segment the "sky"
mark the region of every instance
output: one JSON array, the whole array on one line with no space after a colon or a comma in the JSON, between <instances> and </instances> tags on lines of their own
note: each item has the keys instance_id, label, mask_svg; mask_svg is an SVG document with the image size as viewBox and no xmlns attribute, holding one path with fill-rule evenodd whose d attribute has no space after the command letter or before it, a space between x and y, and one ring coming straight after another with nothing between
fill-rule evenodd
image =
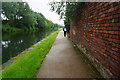
<instances>
[{"instance_id":1,"label":"sky","mask_svg":"<svg viewBox=\"0 0 120 80\"><path fill-rule=\"evenodd\" d=\"M64 26L64 24L63 20L59 20L59 15L54 12L51 12L50 9L50 5L49 7L48 3L54 1L52 0L24 0L22 1L26 1L29 5L32 10L38 12L42 13L45 17L46 18L49 20L50 20L54 23L56 23L60 25ZM59 1L60 0L58 0L58 1Z\"/></svg>"}]
</instances>

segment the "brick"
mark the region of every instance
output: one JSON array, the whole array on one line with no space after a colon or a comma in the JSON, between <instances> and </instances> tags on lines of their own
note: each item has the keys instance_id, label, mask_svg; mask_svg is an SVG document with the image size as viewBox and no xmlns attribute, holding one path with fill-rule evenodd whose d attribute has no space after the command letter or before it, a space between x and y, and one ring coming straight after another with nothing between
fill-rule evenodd
<instances>
[{"instance_id":1,"label":"brick","mask_svg":"<svg viewBox=\"0 0 120 80\"><path fill-rule=\"evenodd\" d=\"M117 74L113 69L110 69L113 74L118 76L118 72Z\"/></svg>"},{"instance_id":2,"label":"brick","mask_svg":"<svg viewBox=\"0 0 120 80\"><path fill-rule=\"evenodd\" d=\"M115 22L115 19L112 19L112 22Z\"/></svg>"},{"instance_id":3,"label":"brick","mask_svg":"<svg viewBox=\"0 0 120 80\"><path fill-rule=\"evenodd\" d=\"M96 3L92 2L91 4L90 2L87 9L83 9L82 16L77 17L81 19L78 20L75 20L75 21L71 19L71 29L74 29L76 32L76 34L74 36L72 30L71 30L71 34L70 34L72 39L75 43L79 44L79 43L83 45L83 46L87 51L87 53L94 57L96 59L97 59L101 66L108 72L111 77L119 76L120 77L116 71L120 70L116 64L120 64L120 58L119 60L120 55L120 51L118 51L120 47L119 43L120 41L119 39L120 35L120 23L119 19L120 17L118 13L120 13L120 8L118 6L120 3L119 4L106 2L107 3L100 3L102 2ZM88 22L93 24L91 25L89 25L87 30L83 30L85 25L85 24L89 23Z\"/></svg>"},{"instance_id":4,"label":"brick","mask_svg":"<svg viewBox=\"0 0 120 80\"><path fill-rule=\"evenodd\" d=\"M118 13L120 13L120 9L119 8Z\"/></svg>"},{"instance_id":5,"label":"brick","mask_svg":"<svg viewBox=\"0 0 120 80\"><path fill-rule=\"evenodd\" d=\"M119 27L115 27L117 26L113 27L110 27L112 28L108 30L116 30L114 31L119 30Z\"/></svg>"},{"instance_id":6,"label":"brick","mask_svg":"<svg viewBox=\"0 0 120 80\"><path fill-rule=\"evenodd\" d=\"M119 31L115 31L114 34L119 34Z\"/></svg>"},{"instance_id":7,"label":"brick","mask_svg":"<svg viewBox=\"0 0 120 80\"><path fill-rule=\"evenodd\" d=\"M116 59L117 61L118 57L112 54L111 53L112 58Z\"/></svg>"},{"instance_id":8,"label":"brick","mask_svg":"<svg viewBox=\"0 0 120 80\"><path fill-rule=\"evenodd\" d=\"M112 8L107 11L110 12L114 10L114 8Z\"/></svg>"},{"instance_id":9,"label":"brick","mask_svg":"<svg viewBox=\"0 0 120 80\"><path fill-rule=\"evenodd\" d=\"M116 39L113 39L113 42L118 43L120 42L120 40Z\"/></svg>"}]
</instances>

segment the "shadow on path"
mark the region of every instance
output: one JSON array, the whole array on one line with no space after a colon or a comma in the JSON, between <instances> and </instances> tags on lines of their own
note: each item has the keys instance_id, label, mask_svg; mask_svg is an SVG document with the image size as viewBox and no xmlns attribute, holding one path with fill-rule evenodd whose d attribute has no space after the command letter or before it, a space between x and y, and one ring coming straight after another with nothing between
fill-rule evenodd
<instances>
[{"instance_id":1,"label":"shadow on path","mask_svg":"<svg viewBox=\"0 0 120 80\"><path fill-rule=\"evenodd\" d=\"M39 70L38 69L37 78L97 78L99 77L99 73L95 70L92 67L91 69L91 65L88 63L87 62L82 55L78 50L74 48L72 42L67 39L67 38L63 36L63 31L60 31L51 49L44 60Z\"/></svg>"}]
</instances>

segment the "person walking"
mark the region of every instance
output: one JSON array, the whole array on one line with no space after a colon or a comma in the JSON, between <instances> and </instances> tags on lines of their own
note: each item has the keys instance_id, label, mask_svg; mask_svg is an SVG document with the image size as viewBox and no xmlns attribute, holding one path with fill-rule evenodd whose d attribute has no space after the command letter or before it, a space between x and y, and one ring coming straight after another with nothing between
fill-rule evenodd
<instances>
[{"instance_id":1,"label":"person walking","mask_svg":"<svg viewBox=\"0 0 120 80\"><path fill-rule=\"evenodd\" d=\"M66 37L66 34L67 30L65 26L63 29L64 33L64 37Z\"/></svg>"}]
</instances>

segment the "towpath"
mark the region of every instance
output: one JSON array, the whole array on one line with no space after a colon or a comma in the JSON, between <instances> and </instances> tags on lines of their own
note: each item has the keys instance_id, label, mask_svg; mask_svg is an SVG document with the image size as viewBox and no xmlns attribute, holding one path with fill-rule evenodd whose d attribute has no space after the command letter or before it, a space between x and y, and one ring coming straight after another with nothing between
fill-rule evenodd
<instances>
[{"instance_id":1,"label":"towpath","mask_svg":"<svg viewBox=\"0 0 120 80\"><path fill-rule=\"evenodd\" d=\"M75 49L71 41L67 38L63 36L63 31L60 31L51 49L44 60L36 76L38 78L96 78L100 77L99 73L95 70L85 58L79 50Z\"/></svg>"}]
</instances>

